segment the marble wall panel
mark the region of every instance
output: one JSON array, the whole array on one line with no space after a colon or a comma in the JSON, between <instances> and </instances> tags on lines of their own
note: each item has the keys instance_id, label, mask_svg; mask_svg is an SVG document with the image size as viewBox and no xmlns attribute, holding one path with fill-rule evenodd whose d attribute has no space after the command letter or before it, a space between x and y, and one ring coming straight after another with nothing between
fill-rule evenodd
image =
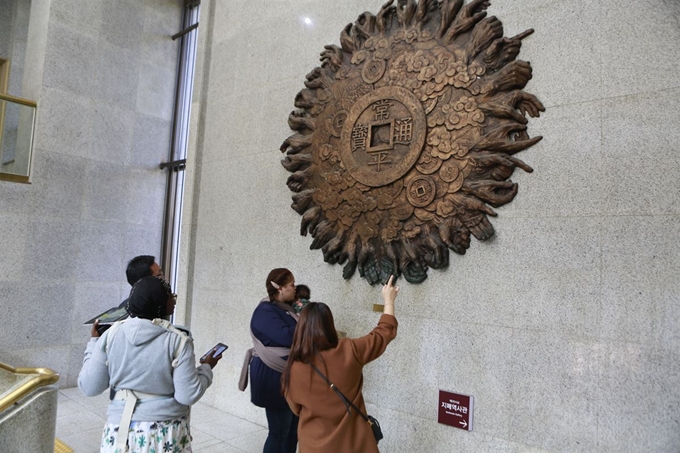
<instances>
[{"instance_id":1,"label":"marble wall panel","mask_svg":"<svg viewBox=\"0 0 680 453\"><path fill-rule=\"evenodd\" d=\"M132 110L136 107L138 87L140 76L141 55L137 49L130 49L109 44L104 41L99 41L97 46L96 67L96 90L98 99L108 107L115 106L127 110ZM119 116L121 121L132 116L128 114ZM130 122L125 125L130 127Z\"/></svg>"},{"instance_id":2,"label":"marble wall panel","mask_svg":"<svg viewBox=\"0 0 680 453\"><path fill-rule=\"evenodd\" d=\"M123 222L129 214L128 208L131 203L127 196L130 192L126 183L129 172L127 168L111 163L101 163L93 161L88 162L83 211L83 219L104 221ZM123 193L126 197L120 197Z\"/></svg>"},{"instance_id":3,"label":"marble wall panel","mask_svg":"<svg viewBox=\"0 0 680 453\"><path fill-rule=\"evenodd\" d=\"M91 99L80 95L61 90L49 88L43 88L41 98L41 105L37 115L34 148L49 151L54 150L71 156L84 158L92 153L95 133L93 126L96 109ZM58 117L60 121L52 121Z\"/></svg>"},{"instance_id":4,"label":"marble wall panel","mask_svg":"<svg viewBox=\"0 0 680 453\"><path fill-rule=\"evenodd\" d=\"M540 118L531 120L529 132L531 136L544 136L543 140L536 145L516 155L534 169L534 173L526 173L520 169L516 170L512 177L513 181L519 185L518 194L513 202L499 209L499 217L512 216L526 217L531 216L559 217L566 216L591 216L601 214L605 189L602 182L603 160L601 148L602 124L601 126L602 106L599 101L556 106L541 114Z\"/></svg>"},{"instance_id":5,"label":"marble wall panel","mask_svg":"<svg viewBox=\"0 0 680 453\"><path fill-rule=\"evenodd\" d=\"M123 219L127 222L133 224L149 226L162 224L163 220L165 205L165 197L164 189L167 179L167 170L161 171L157 166L150 169L139 168L133 168L129 170L125 177L125 181L128 197L126 205L127 213Z\"/></svg>"},{"instance_id":6,"label":"marble wall panel","mask_svg":"<svg viewBox=\"0 0 680 453\"><path fill-rule=\"evenodd\" d=\"M33 191L31 186L24 184L16 184L2 181L4 182L0 182L2 189L3 197L0 197L0 211L4 214L26 215L35 212L37 206L40 204L41 200L33 196Z\"/></svg>"},{"instance_id":7,"label":"marble wall panel","mask_svg":"<svg viewBox=\"0 0 680 453\"><path fill-rule=\"evenodd\" d=\"M268 125L269 133L261 137L261 146L263 150L279 150L284 140L295 133L288 125L288 119L291 112L295 110L294 101L297 93L304 88L304 76L301 72L301 77L297 77L290 81L273 82L264 89L263 94L263 122ZM279 154L281 158L285 156L283 154ZM310 66L310 70L315 66Z\"/></svg>"},{"instance_id":8,"label":"marble wall panel","mask_svg":"<svg viewBox=\"0 0 680 453\"><path fill-rule=\"evenodd\" d=\"M92 97L96 95L96 78L92 77L97 71L98 57L98 44L97 39L73 29L54 22L50 24L47 41L43 81L45 87L55 88L85 96ZM78 77L78 75L87 75L87 77Z\"/></svg>"},{"instance_id":9,"label":"marble wall panel","mask_svg":"<svg viewBox=\"0 0 680 453\"><path fill-rule=\"evenodd\" d=\"M196 288L208 287L213 290L221 290L226 288L229 283L227 275L231 276L240 274L244 267L232 265L235 255L240 253L235 247L225 248L226 236L209 232L210 228L206 227L196 232L198 237L202 239L196 243L196 250L201 250L201 253L212 257L212 264L210 267L202 268L200 273L193 278L192 285ZM227 234L232 233L234 238L242 236L239 232L240 228L220 228L220 231L227 231Z\"/></svg>"},{"instance_id":10,"label":"marble wall panel","mask_svg":"<svg viewBox=\"0 0 680 453\"><path fill-rule=\"evenodd\" d=\"M677 347L648 346L624 342L603 342L600 347L600 364L599 389L597 397L598 409L598 452L675 451L678 447L678 414L680 410L680 375L678 351Z\"/></svg>"},{"instance_id":11,"label":"marble wall panel","mask_svg":"<svg viewBox=\"0 0 680 453\"><path fill-rule=\"evenodd\" d=\"M170 121L143 114L136 114L133 120L133 134L131 144L131 150L130 163L133 165L146 168L157 168L162 161L167 161L170 153L172 134L172 125Z\"/></svg>"},{"instance_id":12,"label":"marble wall panel","mask_svg":"<svg viewBox=\"0 0 680 453\"><path fill-rule=\"evenodd\" d=\"M31 223L27 216L11 215L5 215L0 218L0 230L3 236L2 247L3 253L0 254L0 270L1 280L5 282L16 281L22 279L24 266L26 243L28 236L29 226Z\"/></svg>"},{"instance_id":13,"label":"marble wall panel","mask_svg":"<svg viewBox=\"0 0 680 453\"><path fill-rule=\"evenodd\" d=\"M117 223L102 221L82 222L79 238L79 252L76 270L76 281L81 282L115 282L120 280L121 272L127 263L120 253L124 244L124 232ZM96 261L92 260L96 257Z\"/></svg>"},{"instance_id":14,"label":"marble wall panel","mask_svg":"<svg viewBox=\"0 0 680 453\"><path fill-rule=\"evenodd\" d=\"M24 282L1 282L2 288L4 313L3 320L10 327L3 329L1 334L2 342L2 354L18 353L19 350L30 349L39 349L45 347L66 344L70 339L71 334L70 329L62 329L57 327L70 325L73 299L74 295L74 285L61 283L48 283L36 282L29 286ZM21 357L21 363L7 362L14 366L39 366L30 361L28 357ZM50 304L59 306L59 310L53 313L49 310ZM60 359L56 356L50 363L58 363ZM44 316L49 311L50 317Z\"/></svg>"},{"instance_id":15,"label":"marble wall panel","mask_svg":"<svg viewBox=\"0 0 680 453\"><path fill-rule=\"evenodd\" d=\"M70 29L75 29L82 33L90 36L98 39L100 31L103 5L105 2L101 0L93 0L86 2L82 2L78 0L51 0L50 5L50 20Z\"/></svg>"},{"instance_id":16,"label":"marble wall panel","mask_svg":"<svg viewBox=\"0 0 680 453\"><path fill-rule=\"evenodd\" d=\"M42 88L45 60L44 56L47 46L47 37L49 30L49 14L50 2L46 0L31 0L31 5L27 47L26 51L29 56L24 62L24 79L22 85L22 96L29 99L39 99Z\"/></svg>"},{"instance_id":17,"label":"marble wall panel","mask_svg":"<svg viewBox=\"0 0 680 453\"><path fill-rule=\"evenodd\" d=\"M210 67L210 87L205 87L208 93L220 92L222 96L229 95L241 95L246 96L251 95L257 100L261 100L251 93L263 88L266 82L265 75L259 65L260 55L253 55L254 47L248 41L244 42L236 38L216 45L211 52L210 63L206 62ZM218 106L222 104L218 102Z\"/></svg>"},{"instance_id":18,"label":"marble wall panel","mask_svg":"<svg viewBox=\"0 0 680 453\"><path fill-rule=\"evenodd\" d=\"M525 329L537 329L588 337L598 337L600 330L600 286L601 280L600 269L602 256L599 219L584 217L556 218L545 219L523 219L515 230L513 254L521 270L513 275L524 291L515 301L514 326Z\"/></svg>"},{"instance_id":19,"label":"marble wall panel","mask_svg":"<svg viewBox=\"0 0 680 453\"><path fill-rule=\"evenodd\" d=\"M678 325L673 328L667 315L675 312L677 317L677 296L674 302L670 294L677 293L678 286L676 277L680 267L678 256L678 245L676 240L678 227L677 217L626 216L609 218L603 225L602 304L601 335L606 339L651 345L656 344L663 344L663 339L669 337L677 337ZM669 328L676 331L675 335L670 333Z\"/></svg>"},{"instance_id":20,"label":"marble wall panel","mask_svg":"<svg viewBox=\"0 0 680 453\"><path fill-rule=\"evenodd\" d=\"M658 308L661 311L660 316L660 320L656 325L659 344L665 345L670 348L680 349L680 332L678 328L680 324L680 304L677 303L677 296L680 292L677 287L677 280L674 284L667 284L666 287L654 290Z\"/></svg>"},{"instance_id":21,"label":"marble wall panel","mask_svg":"<svg viewBox=\"0 0 680 453\"><path fill-rule=\"evenodd\" d=\"M134 0L121 0L114 3L108 2L103 2L101 15L100 38L114 45L132 50L136 49L143 40L144 34L145 12L145 2Z\"/></svg>"},{"instance_id":22,"label":"marble wall panel","mask_svg":"<svg viewBox=\"0 0 680 453\"><path fill-rule=\"evenodd\" d=\"M602 136L604 205L604 212L611 215L668 214L678 214L680 210L680 184L676 176L680 170L680 157L678 153L678 144L680 140L680 89L608 99L603 105Z\"/></svg>"},{"instance_id":23,"label":"marble wall panel","mask_svg":"<svg viewBox=\"0 0 680 453\"><path fill-rule=\"evenodd\" d=\"M144 33L143 39L134 47L137 52L141 46L141 55L142 61L148 62L173 69L177 66L177 54L179 47L179 40L174 41L170 38L181 30L181 14L176 14L175 17L167 17L168 5L172 5L176 11L180 11L184 3L180 0L174 0L170 1L160 0L145 0L143 3L145 8L143 29ZM201 29L198 33L203 33L205 29Z\"/></svg>"},{"instance_id":24,"label":"marble wall panel","mask_svg":"<svg viewBox=\"0 0 680 453\"><path fill-rule=\"evenodd\" d=\"M279 215L275 214L272 208L277 207L288 206L292 203L291 198L292 193L285 184L288 173L280 164L280 155L277 150L271 152L232 158L226 161L216 162L202 172L202 183L207 184L218 190L208 192L202 198L200 208L201 215L205 215L208 223L216 221L226 223L259 223L271 221L278 221ZM266 192L268 196L263 199L254 199L253 194ZM286 221L294 219L298 214L290 208L290 215L285 217Z\"/></svg>"},{"instance_id":25,"label":"marble wall panel","mask_svg":"<svg viewBox=\"0 0 680 453\"><path fill-rule=\"evenodd\" d=\"M13 21L15 2L9 2L8 0L4 0L0 9L0 23L3 27L0 27L0 55L5 59L10 53L10 47L12 39Z\"/></svg>"},{"instance_id":26,"label":"marble wall panel","mask_svg":"<svg viewBox=\"0 0 680 453\"><path fill-rule=\"evenodd\" d=\"M7 11L8 16L3 24L6 28L6 34L2 45L6 46L4 50L0 50L0 55L9 60L9 79L7 87L7 94L15 96L23 97L22 84L24 77L25 69L27 38L29 27L29 20L31 5L30 0L22 0L18 1L14 1L12 5L5 5L4 7ZM8 118L5 118L6 126Z\"/></svg>"},{"instance_id":27,"label":"marble wall panel","mask_svg":"<svg viewBox=\"0 0 680 453\"><path fill-rule=\"evenodd\" d=\"M79 245L76 238L80 230L80 223L74 219L46 218L35 217L30 219L27 232L26 245L24 252L25 257L23 271L24 276L40 276L41 281L57 280L66 281L73 279L76 273L75 269L78 258Z\"/></svg>"},{"instance_id":28,"label":"marble wall panel","mask_svg":"<svg viewBox=\"0 0 680 453\"><path fill-rule=\"evenodd\" d=\"M105 101L98 101L94 102L94 115L92 119L93 134L92 149L88 157L98 161L109 162L115 165L125 165L129 163L134 129L134 122L135 114L134 110L119 108Z\"/></svg>"},{"instance_id":29,"label":"marble wall panel","mask_svg":"<svg viewBox=\"0 0 680 453\"><path fill-rule=\"evenodd\" d=\"M33 177L33 186L32 190L37 205L36 210L42 212L45 216L72 219L79 219L82 210L85 185L86 163L81 159L73 159L66 155L57 153L50 153L36 149L32 167Z\"/></svg>"},{"instance_id":30,"label":"marble wall panel","mask_svg":"<svg viewBox=\"0 0 680 453\"><path fill-rule=\"evenodd\" d=\"M215 28L214 33L213 42L217 44L221 43L230 38L242 36L244 33L249 34L253 26L258 26L267 20L273 19L276 15L290 13L291 6L291 0L275 0L268 3L266 8L261 4L250 2L238 2L238 7L232 7L222 2L215 2L214 13L215 23L220 24L229 23L229 27L219 27Z\"/></svg>"},{"instance_id":31,"label":"marble wall panel","mask_svg":"<svg viewBox=\"0 0 680 453\"><path fill-rule=\"evenodd\" d=\"M172 119L174 103L174 96L176 80L176 69L143 62L140 67L139 83L137 95L137 110L141 113L148 115L157 117L168 121Z\"/></svg>"},{"instance_id":32,"label":"marble wall panel","mask_svg":"<svg viewBox=\"0 0 680 453\"><path fill-rule=\"evenodd\" d=\"M599 358L597 344L559 333L519 330L513 334L513 364L509 402L512 408L512 416L509 438L515 442L544 449L548 451L596 451L598 438L598 372Z\"/></svg>"},{"instance_id":33,"label":"marble wall panel","mask_svg":"<svg viewBox=\"0 0 680 453\"><path fill-rule=\"evenodd\" d=\"M529 11L535 10L539 8L549 7L560 2L557 0L524 0L521 2L515 2L493 1L488 9L488 15L494 15L498 17L503 21L503 18L515 14L525 14ZM505 35L509 35L507 31Z\"/></svg>"},{"instance_id":34,"label":"marble wall panel","mask_svg":"<svg viewBox=\"0 0 680 453\"><path fill-rule=\"evenodd\" d=\"M207 226L198 230L196 249L211 257L213 266L202 266L193 278L193 283L196 288L215 289L223 289L234 282L242 282L240 291L254 299L260 300L264 295L263 280L271 269L278 267L288 267L294 274L305 275L302 264L308 254L299 252L304 246L301 240L285 237L294 226L289 224L265 223L256 224L224 225Z\"/></svg>"},{"instance_id":35,"label":"marble wall panel","mask_svg":"<svg viewBox=\"0 0 680 453\"><path fill-rule=\"evenodd\" d=\"M680 28L677 21L680 13L680 4L672 1L657 0L642 4L630 0L620 4L613 0L606 0L601 3L601 40L598 44L602 58L602 95L610 97L665 90L680 87L680 83L675 75L680 68L680 49L677 44L680 40Z\"/></svg>"}]
</instances>

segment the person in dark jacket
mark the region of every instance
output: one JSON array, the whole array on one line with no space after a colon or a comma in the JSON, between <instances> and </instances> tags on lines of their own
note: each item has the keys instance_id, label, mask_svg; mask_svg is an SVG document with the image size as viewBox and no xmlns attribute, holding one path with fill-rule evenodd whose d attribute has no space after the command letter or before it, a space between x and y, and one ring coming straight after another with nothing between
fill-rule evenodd
<instances>
[{"instance_id":1,"label":"person in dark jacket","mask_svg":"<svg viewBox=\"0 0 680 453\"><path fill-rule=\"evenodd\" d=\"M257 406L265 408L269 429L269 433L263 449L263 453L295 453L297 446L297 437L298 417L294 415L281 392L281 373L286 363L289 349L291 345L298 317L291 305L295 298L295 283L293 275L288 269L279 268L271 271L266 279L266 287L269 297L258 304L252 316L250 326L254 347L253 357L250 366L251 402Z\"/></svg>"}]
</instances>

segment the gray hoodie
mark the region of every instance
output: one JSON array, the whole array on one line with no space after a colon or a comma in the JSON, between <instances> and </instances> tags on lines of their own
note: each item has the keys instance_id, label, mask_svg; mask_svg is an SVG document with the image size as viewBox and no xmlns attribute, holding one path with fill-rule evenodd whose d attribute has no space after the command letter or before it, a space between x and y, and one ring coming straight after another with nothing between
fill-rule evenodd
<instances>
[{"instance_id":1,"label":"gray hoodie","mask_svg":"<svg viewBox=\"0 0 680 453\"><path fill-rule=\"evenodd\" d=\"M200 399L207 388L211 385L213 376L210 366L205 363L196 368L193 341L190 336L180 352L183 333L174 332L145 319L130 318L115 329L109 329L99 338L92 338L87 345L82 369L78 378L78 386L85 395L92 396L100 394L110 386L116 390L129 389L159 396L139 399L132 417L132 421L158 421L179 419L189 414L189 407ZM119 424L125 403L123 400L115 400L110 403L108 410L108 423ZM172 362L177 357L177 366L173 368Z\"/></svg>"}]
</instances>

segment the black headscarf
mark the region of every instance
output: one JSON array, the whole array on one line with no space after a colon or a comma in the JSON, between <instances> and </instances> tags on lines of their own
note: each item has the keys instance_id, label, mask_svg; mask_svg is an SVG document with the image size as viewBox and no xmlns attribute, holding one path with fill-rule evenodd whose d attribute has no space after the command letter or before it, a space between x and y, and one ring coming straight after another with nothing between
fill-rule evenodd
<instances>
[{"instance_id":1,"label":"black headscarf","mask_svg":"<svg viewBox=\"0 0 680 453\"><path fill-rule=\"evenodd\" d=\"M132 287L126 308L132 317L137 317L151 320L164 317L166 314L168 297L170 296L170 289L169 284L159 277L147 276L137 281Z\"/></svg>"}]
</instances>

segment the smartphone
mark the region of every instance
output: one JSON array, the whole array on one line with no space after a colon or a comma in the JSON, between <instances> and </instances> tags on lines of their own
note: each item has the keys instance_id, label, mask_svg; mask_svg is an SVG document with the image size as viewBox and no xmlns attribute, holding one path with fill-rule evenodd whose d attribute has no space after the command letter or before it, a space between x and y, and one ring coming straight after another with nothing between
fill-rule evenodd
<instances>
[{"instance_id":1,"label":"smartphone","mask_svg":"<svg viewBox=\"0 0 680 453\"><path fill-rule=\"evenodd\" d=\"M97 326L97 331L100 336L104 334L103 333L111 327L111 324L101 324Z\"/></svg>"},{"instance_id":2,"label":"smartphone","mask_svg":"<svg viewBox=\"0 0 680 453\"><path fill-rule=\"evenodd\" d=\"M224 351L228 349L228 346L222 343L218 343L202 356L200 360L201 362L205 360L210 354L214 349L216 351L213 353L213 357L216 357L223 353Z\"/></svg>"}]
</instances>

